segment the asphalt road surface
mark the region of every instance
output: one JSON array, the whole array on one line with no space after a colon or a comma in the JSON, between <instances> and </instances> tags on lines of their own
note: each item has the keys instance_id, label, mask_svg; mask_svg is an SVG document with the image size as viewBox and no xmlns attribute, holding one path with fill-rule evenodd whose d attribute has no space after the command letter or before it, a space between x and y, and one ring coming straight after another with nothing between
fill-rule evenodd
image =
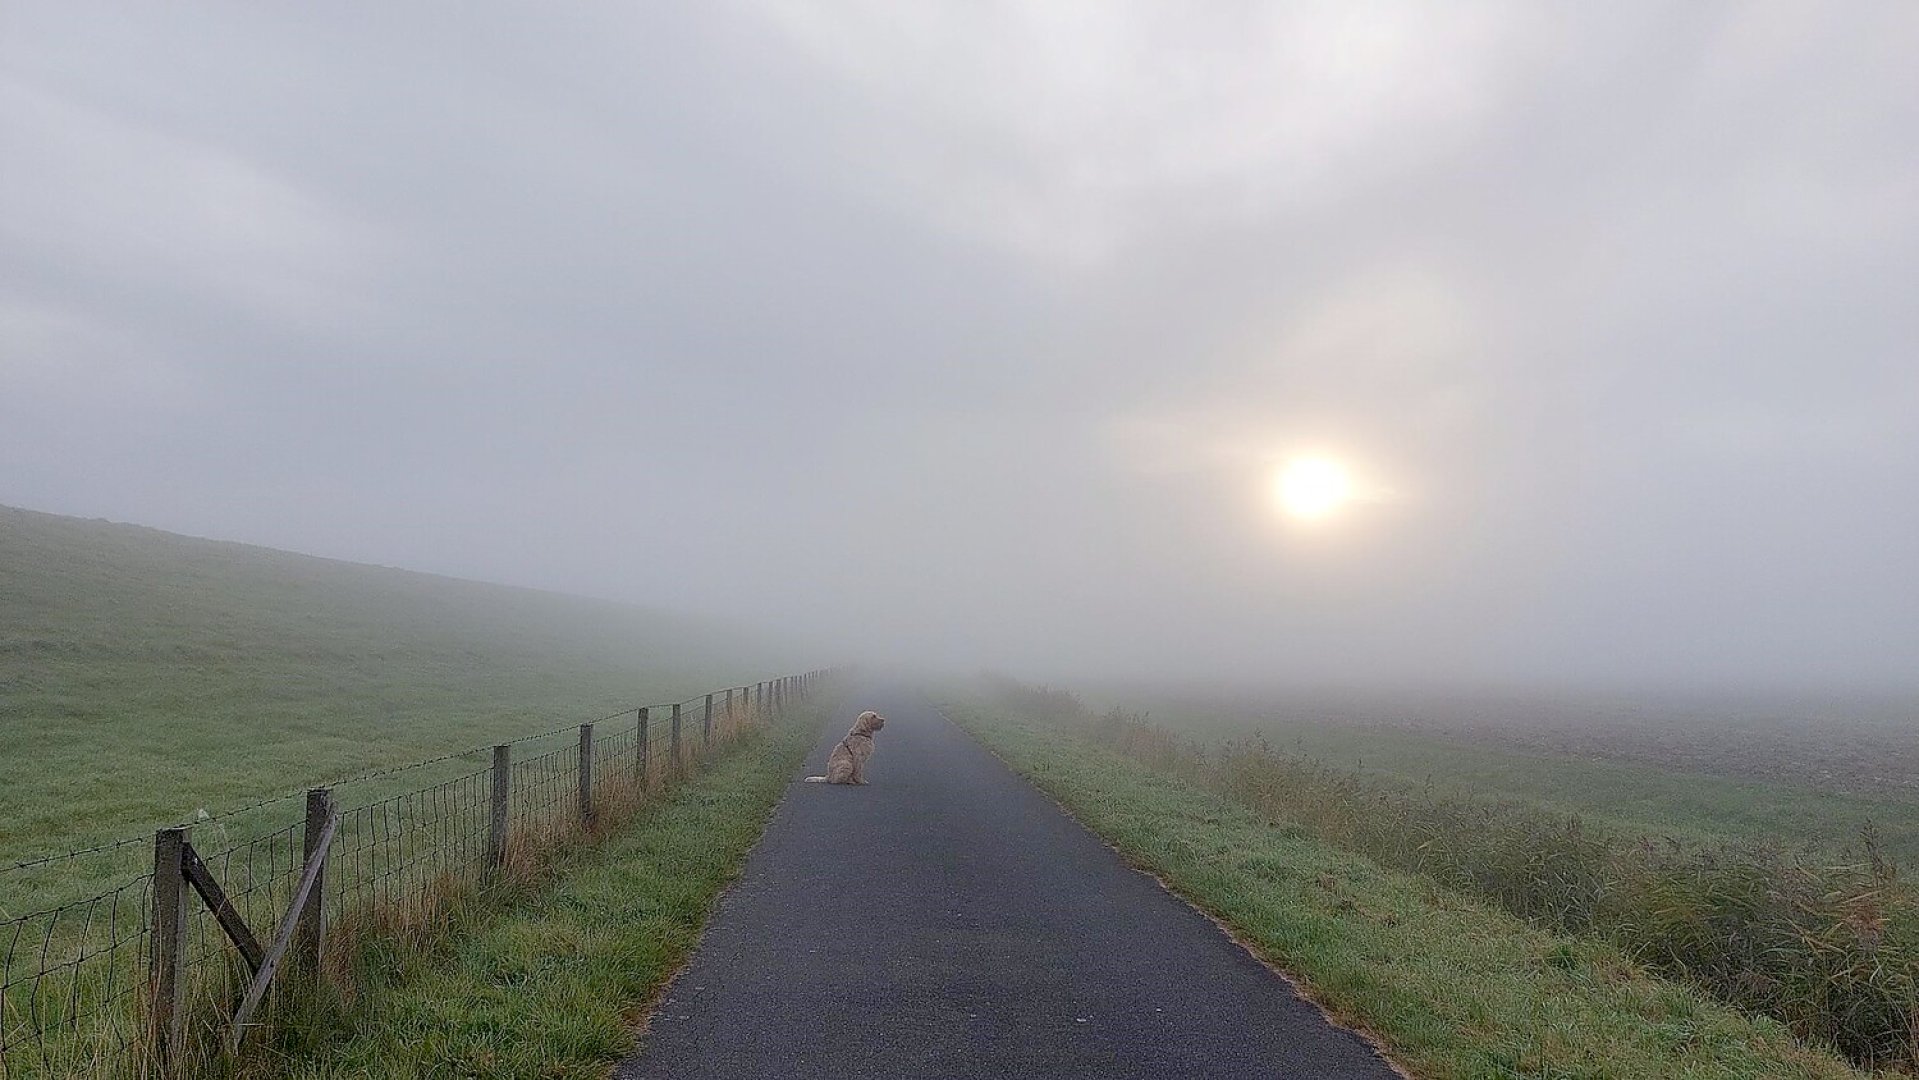
<instances>
[{"instance_id":1,"label":"asphalt road surface","mask_svg":"<svg viewBox=\"0 0 1919 1080\"><path fill-rule=\"evenodd\" d=\"M724 896L690 964L670 986L637 1053L615 1072L623 1080L870 1078L1389 1078L1395 1075L1363 1040L1330 1022L1198 913L1140 874L916 695L879 689L834 720L808 761L814 775L861 707L875 708L888 718L862 787L794 783L734 887Z\"/></svg>"}]
</instances>

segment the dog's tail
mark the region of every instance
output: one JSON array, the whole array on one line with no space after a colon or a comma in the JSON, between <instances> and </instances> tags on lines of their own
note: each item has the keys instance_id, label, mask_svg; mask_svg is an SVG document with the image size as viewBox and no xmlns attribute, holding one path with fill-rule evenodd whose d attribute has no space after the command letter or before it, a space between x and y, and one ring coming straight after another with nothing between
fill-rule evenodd
<instances>
[{"instance_id":1,"label":"dog's tail","mask_svg":"<svg viewBox=\"0 0 1919 1080\"><path fill-rule=\"evenodd\" d=\"M823 783L828 782L828 778L822 775L820 776L809 776L804 778L804 782L813 783Z\"/></svg>"}]
</instances>

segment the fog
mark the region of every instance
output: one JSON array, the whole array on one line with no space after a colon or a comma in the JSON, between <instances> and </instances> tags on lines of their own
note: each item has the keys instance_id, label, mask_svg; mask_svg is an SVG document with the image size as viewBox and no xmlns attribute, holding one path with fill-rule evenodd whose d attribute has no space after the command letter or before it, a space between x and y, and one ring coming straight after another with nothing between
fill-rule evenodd
<instances>
[{"instance_id":1,"label":"fog","mask_svg":"<svg viewBox=\"0 0 1919 1080\"><path fill-rule=\"evenodd\" d=\"M1045 677L1647 685L1913 687L1919 664L1919 8L1908 3L1289 5L750 3L530 6L11 3L0 6L0 502L390 565L704 612L801 636L821 655L994 666ZM1274 471L1303 454L1343 462L1355 496L1321 521L1287 516L1271 496Z\"/></svg>"}]
</instances>

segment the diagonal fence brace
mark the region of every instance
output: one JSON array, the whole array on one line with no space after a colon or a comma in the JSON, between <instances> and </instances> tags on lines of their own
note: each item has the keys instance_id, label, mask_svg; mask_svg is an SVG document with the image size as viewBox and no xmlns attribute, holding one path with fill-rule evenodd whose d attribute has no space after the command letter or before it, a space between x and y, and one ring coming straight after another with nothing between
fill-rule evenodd
<instances>
[{"instance_id":1,"label":"diagonal fence brace","mask_svg":"<svg viewBox=\"0 0 1919 1080\"><path fill-rule=\"evenodd\" d=\"M222 929L240 952L251 973L257 973L261 966L264 954L261 946L241 915L234 907L189 841L182 844L182 869L186 879L200 896Z\"/></svg>"},{"instance_id":2,"label":"diagonal fence brace","mask_svg":"<svg viewBox=\"0 0 1919 1080\"><path fill-rule=\"evenodd\" d=\"M315 899L315 887L325 862L328 849L342 819L336 809L330 814L303 871L298 887L267 951L234 1016L228 1039L229 1052L237 1051L248 1020L263 999L300 923L300 918L307 904Z\"/></svg>"}]
</instances>

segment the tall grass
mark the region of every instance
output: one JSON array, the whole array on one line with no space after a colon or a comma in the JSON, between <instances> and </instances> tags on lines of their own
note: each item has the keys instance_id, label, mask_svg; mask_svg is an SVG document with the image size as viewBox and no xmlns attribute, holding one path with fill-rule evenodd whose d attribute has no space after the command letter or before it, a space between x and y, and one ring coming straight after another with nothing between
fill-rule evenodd
<instances>
[{"instance_id":1,"label":"tall grass","mask_svg":"<svg viewBox=\"0 0 1919 1080\"><path fill-rule=\"evenodd\" d=\"M1829 1044L1863 1066L1913 1068L1919 1060L1919 896L1902 884L1871 828L1862 831L1845 860L1759 843L1683 843L1597 826L1577 815L1515 801L1475 798L1373 777L1276 748L1259 737L1206 746L1179 738L1138 713L1118 708L1096 715L1068 691L995 682L1000 705L1021 715L1061 725L1140 761L1236 800L1270 819L1296 822L1336 845L1487 897L1515 913L1563 931L1604 937L1652 970L1690 983L1737 1007L1778 1019L1803 1038Z\"/></svg>"}]
</instances>

